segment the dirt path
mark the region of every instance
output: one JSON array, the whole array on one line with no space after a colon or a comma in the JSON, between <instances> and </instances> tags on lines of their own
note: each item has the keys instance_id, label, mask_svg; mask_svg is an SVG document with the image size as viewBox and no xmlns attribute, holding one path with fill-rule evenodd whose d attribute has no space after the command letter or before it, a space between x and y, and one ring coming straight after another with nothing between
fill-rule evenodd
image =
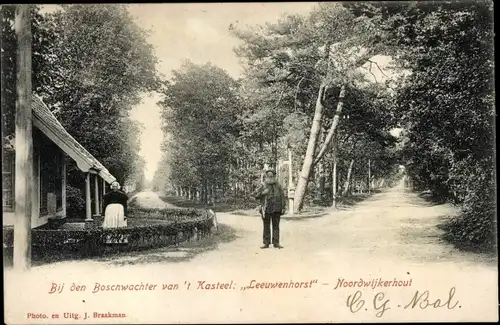
<instances>
[{"instance_id":1,"label":"dirt path","mask_svg":"<svg viewBox=\"0 0 500 325\"><path fill-rule=\"evenodd\" d=\"M150 190L146 190L138 193L131 198L130 197L130 202L133 202L139 206L155 208L175 207L173 205L166 203L162 200L159 198L158 194Z\"/></svg>"},{"instance_id":2,"label":"dirt path","mask_svg":"<svg viewBox=\"0 0 500 325\"><path fill-rule=\"evenodd\" d=\"M281 220L281 241L285 248L281 250L270 249L266 250L259 249L262 239L262 225L259 217L235 215L230 213L217 213L219 223L230 227L235 233L237 239L219 244L217 250L212 250L188 259L180 259L178 264L205 265L217 259L219 266L226 262L231 268L248 267L247 262L259 256L254 265L259 269L262 263L272 265L275 258L294 264L298 259L308 265L319 261L351 264L381 261L403 265L429 265L429 263L451 264L459 268L477 268L496 269L496 262L494 258L472 253L461 252L440 239L441 232L436 225L444 222L446 218L457 212L451 205L432 205L405 188L402 181L398 186L385 190L346 210L333 210L325 217L298 220L286 219ZM172 249L163 249L164 253L145 252L125 257L112 257L114 265L139 263L148 265L148 255L183 256L180 252L172 253ZM150 191L142 191L134 197L138 206L155 207L174 207L160 199L157 193Z\"/></svg>"},{"instance_id":3,"label":"dirt path","mask_svg":"<svg viewBox=\"0 0 500 325\"><path fill-rule=\"evenodd\" d=\"M392 263L407 264L452 263L459 267L480 267L496 269L496 259L477 254L462 252L440 239L441 231L436 227L457 211L449 205L432 205L405 188L402 182L398 186L374 195L351 209L342 211L332 211L329 215L319 218L296 220L281 220L281 238L285 249L280 251L280 258L288 258L292 260L303 260L320 256L324 259L338 259L339 255L351 262L373 260L388 260ZM214 258L232 260L238 259L243 261L255 252L261 243L262 226L259 218L232 215L228 213L218 214L219 221L237 229L239 236L237 241L221 245L218 251L198 257L198 261Z\"/></svg>"},{"instance_id":4,"label":"dirt path","mask_svg":"<svg viewBox=\"0 0 500 325\"><path fill-rule=\"evenodd\" d=\"M163 292L123 293L114 310L127 310L138 317L141 323L156 322L278 322L417 321L442 321L493 320L497 317L498 275L496 259L462 252L439 240L440 231L435 226L456 211L447 205L432 205L405 189L401 185L376 194L348 210L332 212L324 217L298 220L281 220L281 236L284 249L260 249L262 225L259 217L219 213L218 220L225 228L233 231L236 238L219 244L214 249L191 255L189 246L183 248L159 250L101 260L56 263L39 267L31 280L24 279L23 285L37 287L48 281L85 282L91 283L145 282L191 284L196 287L199 280L211 283L234 281L234 295L224 291L190 290L167 294ZM379 279L390 280L394 279L412 281L411 288L379 288L393 301L391 310L379 319L368 307L364 312L352 313L346 306L346 299L356 288L335 288L339 280L353 281ZM451 310L445 308L402 311L396 303L407 303L416 290L429 290L432 299L447 300L451 288L456 288L455 300L459 300L461 306ZM314 290L300 289L293 291L247 289L253 279L258 282L273 281L315 281ZM161 204L156 193L146 192L137 196L141 204ZM36 292L28 290L22 298L36 305L40 300ZM69 306L62 293L52 298L51 303ZM88 303L94 300L97 307L104 303L89 293L84 299ZM370 298L378 291L370 288L362 290L364 297ZM147 314L137 299L147 299ZM5 283L17 283L12 279L7 275ZM191 309L196 305L196 313ZM10 308L23 308L17 305Z\"/></svg>"}]
</instances>

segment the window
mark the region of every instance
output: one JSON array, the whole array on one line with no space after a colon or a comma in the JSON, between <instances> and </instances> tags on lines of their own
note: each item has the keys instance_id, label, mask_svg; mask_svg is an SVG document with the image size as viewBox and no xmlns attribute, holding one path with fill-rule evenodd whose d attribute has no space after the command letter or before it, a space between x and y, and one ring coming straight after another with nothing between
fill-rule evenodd
<instances>
[{"instance_id":1,"label":"window","mask_svg":"<svg viewBox=\"0 0 500 325\"><path fill-rule=\"evenodd\" d=\"M4 149L2 156L2 186L3 194L2 192L3 202L3 210L9 211L14 209L15 194L14 190L15 180L14 182L15 168L15 152L11 150Z\"/></svg>"},{"instance_id":2,"label":"window","mask_svg":"<svg viewBox=\"0 0 500 325\"><path fill-rule=\"evenodd\" d=\"M40 217L45 216L48 212L48 199L49 193L55 195L56 203L56 211L60 210L62 207L62 161L61 152L59 148L47 138L43 135L40 136L40 148L39 155L40 163L39 167L40 183Z\"/></svg>"}]
</instances>

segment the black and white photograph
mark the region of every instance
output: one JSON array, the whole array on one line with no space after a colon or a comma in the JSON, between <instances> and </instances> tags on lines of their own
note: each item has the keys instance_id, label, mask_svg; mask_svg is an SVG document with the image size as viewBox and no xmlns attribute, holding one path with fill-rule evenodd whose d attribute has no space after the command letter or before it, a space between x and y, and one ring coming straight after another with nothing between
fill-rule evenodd
<instances>
[{"instance_id":1,"label":"black and white photograph","mask_svg":"<svg viewBox=\"0 0 500 325\"><path fill-rule=\"evenodd\" d=\"M1 4L1 67L4 324L162 324L474 322L499 322L495 136L494 31L493 0L405 1L23 4Z\"/></svg>"}]
</instances>

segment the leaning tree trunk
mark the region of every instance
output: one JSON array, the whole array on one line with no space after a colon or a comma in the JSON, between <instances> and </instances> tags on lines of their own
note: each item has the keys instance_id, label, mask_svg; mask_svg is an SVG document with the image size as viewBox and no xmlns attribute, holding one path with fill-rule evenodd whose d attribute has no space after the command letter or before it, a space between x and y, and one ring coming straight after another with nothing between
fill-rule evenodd
<instances>
[{"instance_id":1,"label":"leaning tree trunk","mask_svg":"<svg viewBox=\"0 0 500 325\"><path fill-rule=\"evenodd\" d=\"M326 152L329 144L334 138L339 122L343 107L346 89L345 85L342 85L339 96L336 110L334 118L331 126L319 152L314 161L314 164L318 163L322 158Z\"/></svg>"},{"instance_id":2,"label":"leaning tree trunk","mask_svg":"<svg viewBox=\"0 0 500 325\"><path fill-rule=\"evenodd\" d=\"M314 155L316 148L318 136L321 129L321 126L324 106L322 102L324 94L326 90L326 86L323 82L319 89L316 103L315 112L312 124L307 148L301 172L298 181L295 193L294 202L294 212L297 213L302 209L306 190L313 164L314 159Z\"/></svg>"},{"instance_id":3,"label":"leaning tree trunk","mask_svg":"<svg viewBox=\"0 0 500 325\"><path fill-rule=\"evenodd\" d=\"M315 116L311 128L311 132L306 153L303 164L302 170L299 177L294 200L294 212L300 212L303 206L303 202L312 166L320 161L327 149L329 143L333 138L338 125L343 106L346 89L345 84L342 84L335 116L328 134L315 160L314 157L314 152L316 148L317 138L319 132L323 110L322 99L326 86L324 81L321 86L316 104ZM354 70L365 63L368 58L374 55L373 51L367 51L354 65ZM328 42L325 47L326 49L330 49L330 45ZM326 60L329 60L329 51L327 51ZM317 121L317 116L320 119Z\"/></svg>"},{"instance_id":4,"label":"leaning tree trunk","mask_svg":"<svg viewBox=\"0 0 500 325\"><path fill-rule=\"evenodd\" d=\"M318 177L317 178L317 194L316 196L317 200L322 201L324 195L325 187L325 183L326 179L324 162L320 161L316 166L317 166ZM325 141L326 136L327 132L326 128L323 127L323 129L321 137L321 142L319 143L324 143Z\"/></svg>"},{"instance_id":5,"label":"leaning tree trunk","mask_svg":"<svg viewBox=\"0 0 500 325\"><path fill-rule=\"evenodd\" d=\"M351 161L348 169L346 181L344 185L344 189L342 195L344 196L348 194L350 190L350 185L352 170L354 162L354 159L351 160Z\"/></svg>"}]
</instances>

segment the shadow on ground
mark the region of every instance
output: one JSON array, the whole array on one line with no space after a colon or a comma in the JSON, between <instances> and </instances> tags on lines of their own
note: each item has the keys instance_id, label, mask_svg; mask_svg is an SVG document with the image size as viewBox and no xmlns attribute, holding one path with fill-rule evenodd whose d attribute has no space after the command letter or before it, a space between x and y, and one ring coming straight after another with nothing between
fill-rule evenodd
<instances>
[{"instance_id":1,"label":"shadow on ground","mask_svg":"<svg viewBox=\"0 0 500 325\"><path fill-rule=\"evenodd\" d=\"M453 219L459 217L460 213L460 206L452 203L445 202L431 193L430 191L422 191L417 194L413 201L418 204L433 207L437 209L445 209L446 206L454 208L448 209L446 213L439 217L439 221L434 227L439 235L439 241L446 245L451 245L461 251L461 252L478 254L487 260L491 260L493 257L496 261L498 255L497 246L493 247L493 249L480 246L471 245L457 241L453 237L450 233Z\"/></svg>"},{"instance_id":2,"label":"shadow on ground","mask_svg":"<svg viewBox=\"0 0 500 325\"><path fill-rule=\"evenodd\" d=\"M337 202L336 209L339 210L347 210L351 208L353 206L369 198L374 194L378 193L381 191L377 191L370 194L366 193L359 193L344 197L340 198Z\"/></svg>"},{"instance_id":3,"label":"shadow on ground","mask_svg":"<svg viewBox=\"0 0 500 325\"><path fill-rule=\"evenodd\" d=\"M418 192L418 197L425 201L426 202L428 206L440 205L446 203L445 201L437 196L433 195L430 191L423 191L419 193Z\"/></svg>"},{"instance_id":4,"label":"shadow on ground","mask_svg":"<svg viewBox=\"0 0 500 325\"><path fill-rule=\"evenodd\" d=\"M287 214L283 215L281 219L292 220L298 220L296 221L304 220L321 217L328 215L333 211L343 211L351 209L354 206L364 201L369 198L374 194L379 193L379 191L376 191L370 194L366 193L358 193L342 198L337 201L337 206L334 208L331 207L331 203L326 202L318 203L304 207L302 211L292 216ZM240 216L261 217L258 211L255 207L254 209L240 210L232 211L231 214Z\"/></svg>"},{"instance_id":5,"label":"shadow on ground","mask_svg":"<svg viewBox=\"0 0 500 325\"><path fill-rule=\"evenodd\" d=\"M220 212L224 213L231 212L235 210L239 210L250 209L258 205L258 203L256 200L248 198L227 198L215 204L208 204L190 200L180 197L164 195L159 198L166 203L179 207L184 208L211 209L216 212Z\"/></svg>"},{"instance_id":6,"label":"shadow on ground","mask_svg":"<svg viewBox=\"0 0 500 325\"><path fill-rule=\"evenodd\" d=\"M446 227L449 222L458 212L451 204L432 204L432 215L427 216L416 213L414 217L407 219L399 234L399 238L404 245L401 246L403 250L400 253L406 257L422 263L431 262L456 262L457 258L464 263L479 264L495 267L498 263L498 256L496 252L486 251L479 248L467 248L461 247L447 239ZM428 246L427 250L422 248Z\"/></svg>"},{"instance_id":7,"label":"shadow on ground","mask_svg":"<svg viewBox=\"0 0 500 325\"><path fill-rule=\"evenodd\" d=\"M167 247L134 252L121 253L116 255L98 258L96 260L118 266L160 263L173 263L186 262L192 259L198 255L208 251L214 250L218 248L219 244L231 242L240 237L237 233L235 229L227 225L219 224L219 230L211 236L202 239L196 242L190 242L181 244L175 247Z\"/></svg>"}]
</instances>

